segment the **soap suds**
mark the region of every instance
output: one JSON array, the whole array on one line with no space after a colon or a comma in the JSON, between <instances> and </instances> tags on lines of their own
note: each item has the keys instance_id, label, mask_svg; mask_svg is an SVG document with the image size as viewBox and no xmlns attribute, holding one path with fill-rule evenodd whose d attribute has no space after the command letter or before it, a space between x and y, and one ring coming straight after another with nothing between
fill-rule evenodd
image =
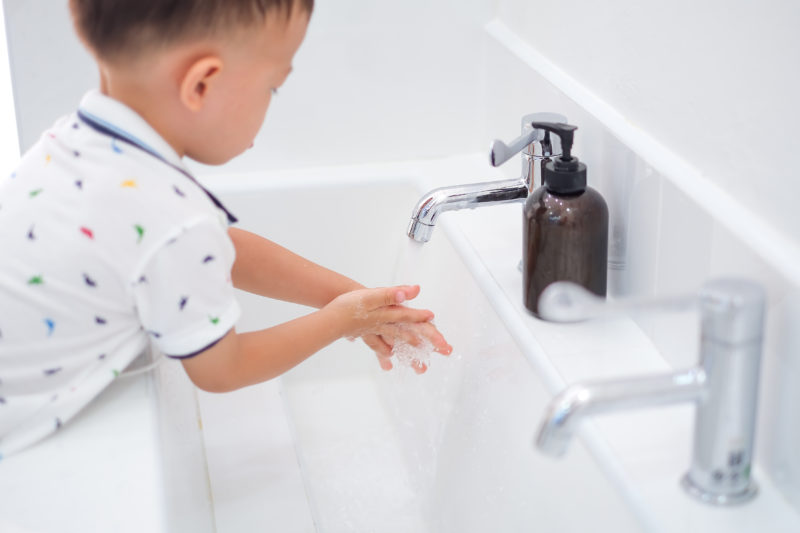
<instances>
[{"instance_id":1,"label":"soap suds","mask_svg":"<svg viewBox=\"0 0 800 533\"><path fill-rule=\"evenodd\" d=\"M419 346L414 346L402 340L397 340L393 346L392 353L397 358L397 362L404 366L412 368L419 368L421 362L426 366L430 366L431 356L435 349L432 343L427 338L421 337Z\"/></svg>"}]
</instances>

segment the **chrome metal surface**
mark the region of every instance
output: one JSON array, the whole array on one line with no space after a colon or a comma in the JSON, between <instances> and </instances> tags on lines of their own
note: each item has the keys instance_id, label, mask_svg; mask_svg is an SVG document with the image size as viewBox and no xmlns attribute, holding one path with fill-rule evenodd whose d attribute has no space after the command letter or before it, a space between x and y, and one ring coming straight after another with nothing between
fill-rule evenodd
<instances>
[{"instance_id":1,"label":"chrome metal surface","mask_svg":"<svg viewBox=\"0 0 800 533\"><path fill-rule=\"evenodd\" d=\"M522 152L522 173L519 179L495 181L439 188L426 193L417 203L413 211L407 230L407 236L419 242L427 242L431 237L438 216L443 212L520 201L524 201L534 184L540 172L538 168L542 161L560 153L560 146L556 138L556 143L543 143L545 136L543 131L532 128L531 123L539 121L566 123L566 117L553 113L534 113L522 117L521 136L508 144L495 139L490 148L490 163L497 167L517 153Z\"/></svg>"},{"instance_id":2,"label":"chrome metal surface","mask_svg":"<svg viewBox=\"0 0 800 533\"><path fill-rule=\"evenodd\" d=\"M681 298L664 301L599 303L592 294L583 294L581 288L559 283L549 287L539 303L541 314L554 321L568 322L634 310L682 306L695 300L701 312L701 344L699 366L673 374L621 380L579 383L569 386L552 401L535 442L540 450L554 456L563 455L580 420L591 415L667 403L692 402L697 406L692 463L681 484L689 494L706 503L725 505L742 503L754 497L758 490L751 476L762 341L764 325L765 292L761 286L751 281L739 279L723 279L708 282L694 299Z\"/></svg>"},{"instance_id":3,"label":"chrome metal surface","mask_svg":"<svg viewBox=\"0 0 800 533\"><path fill-rule=\"evenodd\" d=\"M634 312L671 311L680 311L689 309L698 305L699 300L697 295L680 295L667 298L651 299L629 299L622 301L610 301L596 295L582 286L572 282L560 281L551 284L543 291L539 299L539 311L542 319L554 322L577 322L591 319L610 318Z\"/></svg>"},{"instance_id":4,"label":"chrome metal surface","mask_svg":"<svg viewBox=\"0 0 800 533\"><path fill-rule=\"evenodd\" d=\"M441 188L434 189L420 199L414 209L407 232L408 236L419 242L427 242L430 238L437 219L440 214L447 211L485 206L524 200L527 196L527 185L519 179L514 179Z\"/></svg>"},{"instance_id":5,"label":"chrome metal surface","mask_svg":"<svg viewBox=\"0 0 800 533\"><path fill-rule=\"evenodd\" d=\"M524 115L521 120L521 135L507 144L500 140L494 140L491 145L489 154L490 164L495 167L499 166L518 153L525 151L526 155L536 157L552 157L561 153L559 137L554 136L544 149L545 154L541 152L537 153L529 146L534 143L540 143L546 138L546 132L532 127L532 122L544 122L567 123L566 117L556 113L543 112ZM554 154L553 143L557 147Z\"/></svg>"},{"instance_id":6,"label":"chrome metal surface","mask_svg":"<svg viewBox=\"0 0 800 533\"><path fill-rule=\"evenodd\" d=\"M662 376L649 376L616 380L578 383L569 386L550 404L536 441L538 448L549 455L560 456L565 454L577 426L584 417L608 412L695 400L704 393L705 373L699 368Z\"/></svg>"}]
</instances>

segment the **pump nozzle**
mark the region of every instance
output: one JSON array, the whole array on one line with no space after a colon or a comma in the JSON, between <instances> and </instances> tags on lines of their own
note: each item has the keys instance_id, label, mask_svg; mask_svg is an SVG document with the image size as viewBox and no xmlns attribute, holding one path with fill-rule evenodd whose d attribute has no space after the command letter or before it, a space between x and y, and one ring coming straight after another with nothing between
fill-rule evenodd
<instances>
[{"instance_id":1,"label":"pump nozzle","mask_svg":"<svg viewBox=\"0 0 800 533\"><path fill-rule=\"evenodd\" d=\"M577 128L577 126L562 123L540 122L534 122L530 124L533 128L540 129L553 133L559 136L561 140L562 150L561 158L567 161L571 161L571 150L574 138L574 132Z\"/></svg>"},{"instance_id":2,"label":"pump nozzle","mask_svg":"<svg viewBox=\"0 0 800 533\"><path fill-rule=\"evenodd\" d=\"M586 168L577 158L572 156L571 152L574 139L574 132L578 127L569 124L546 122L532 122L531 127L553 133L561 137L562 155L551 162L546 164L543 170L543 180L549 190L560 192L579 192L586 188Z\"/></svg>"}]
</instances>

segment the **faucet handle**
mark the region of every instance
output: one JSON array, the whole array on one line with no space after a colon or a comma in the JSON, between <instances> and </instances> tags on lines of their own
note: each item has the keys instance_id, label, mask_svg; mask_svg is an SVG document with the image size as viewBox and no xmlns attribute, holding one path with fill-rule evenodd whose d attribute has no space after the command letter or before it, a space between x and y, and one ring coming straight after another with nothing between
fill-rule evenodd
<instances>
[{"instance_id":1,"label":"faucet handle","mask_svg":"<svg viewBox=\"0 0 800 533\"><path fill-rule=\"evenodd\" d=\"M615 317L634 311L659 310L667 310L680 311L690 309L698 303L698 297L694 295L684 295L662 298L637 298L618 301L608 301L575 283L566 281L558 281L547 286L540 296L538 303L539 314L545 320L555 322L577 322L591 319Z\"/></svg>"},{"instance_id":2,"label":"faucet handle","mask_svg":"<svg viewBox=\"0 0 800 533\"><path fill-rule=\"evenodd\" d=\"M519 137L507 144L500 140L494 140L491 145L489 154L490 164L495 167L499 166L507 161L516 154L520 152L533 142L542 141L545 137L546 131L534 128L530 125L535 122L542 122L567 123L566 117L557 113L545 112L540 112L526 115L522 117L521 130L523 131Z\"/></svg>"},{"instance_id":3,"label":"faucet handle","mask_svg":"<svg viewBox=\"0 0 800 533\"><path fill-rule=\"evenodd\" d=\"M538 304L539 315L544 319L555 322L576 322L590 319L613 317L635 311L682 311L696 308L700 309L703 328L707 337L731 343L750 341L762 337L766 294L764 288L752 280L733 278L723 278L707 281L697 293L670 297L630 299L609 302L573 282L561 281L550 284L541 294Z\"/></svg>"}]
</instances>

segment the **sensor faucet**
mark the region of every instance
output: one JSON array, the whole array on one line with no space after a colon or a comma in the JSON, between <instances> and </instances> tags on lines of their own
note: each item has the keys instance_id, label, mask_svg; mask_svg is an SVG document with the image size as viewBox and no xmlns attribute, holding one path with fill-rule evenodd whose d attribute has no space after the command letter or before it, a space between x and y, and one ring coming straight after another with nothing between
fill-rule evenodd
<instances>
[{"instance_id":1,"label":"sensor faucet","mask_svg":"<svg viewBox=\"0 0 800 533\"><path fill-rule=\"evenodd\" d=\"M551 122L566 123L566 117L553 113L534 113L522 117L522 134L508 145L497 139L491 145L489 157L491 166L498 167L517 153L522 151L522 172L520 178L438 188L427 193L418 202L413 211L407 231L408 236L418 242L424 243L430 240L437 218L442 212L521 201L524 201L537 184L535 177L540 175L541 162L560 155L560 142L557 137L552 140L547 132L531 127L532 122Z\"/></svg>"},{"instance_id":2,"label":"sensor faucet","mask_svg":"<svg viewBox=\"0 0 800 533\"><path fill-rule=\"evenodd\" d=\"M699 366L670 374L628 379L577 383L569 386L550 402L535 445L546 454L560 456L565 453L576 427L582 419L601 413L679 402L693 402L696 406L693 458L689 470L682 479L682 486L693 496L707 503L729 505L748 501L756 495L757 487L751 476L755 430L756 409L765 309L764 288L753 282L740 279L722 279L706 283L696 298L678 298L667 301L615 302L608 303L577 285L567 282L556 282L547 287L540 297L539 308L543 319L559 322L570 322L611 315L634 309L671 307L680 308L699 304L701 316L701 344Z\"/></svg>"}]
</instances>

